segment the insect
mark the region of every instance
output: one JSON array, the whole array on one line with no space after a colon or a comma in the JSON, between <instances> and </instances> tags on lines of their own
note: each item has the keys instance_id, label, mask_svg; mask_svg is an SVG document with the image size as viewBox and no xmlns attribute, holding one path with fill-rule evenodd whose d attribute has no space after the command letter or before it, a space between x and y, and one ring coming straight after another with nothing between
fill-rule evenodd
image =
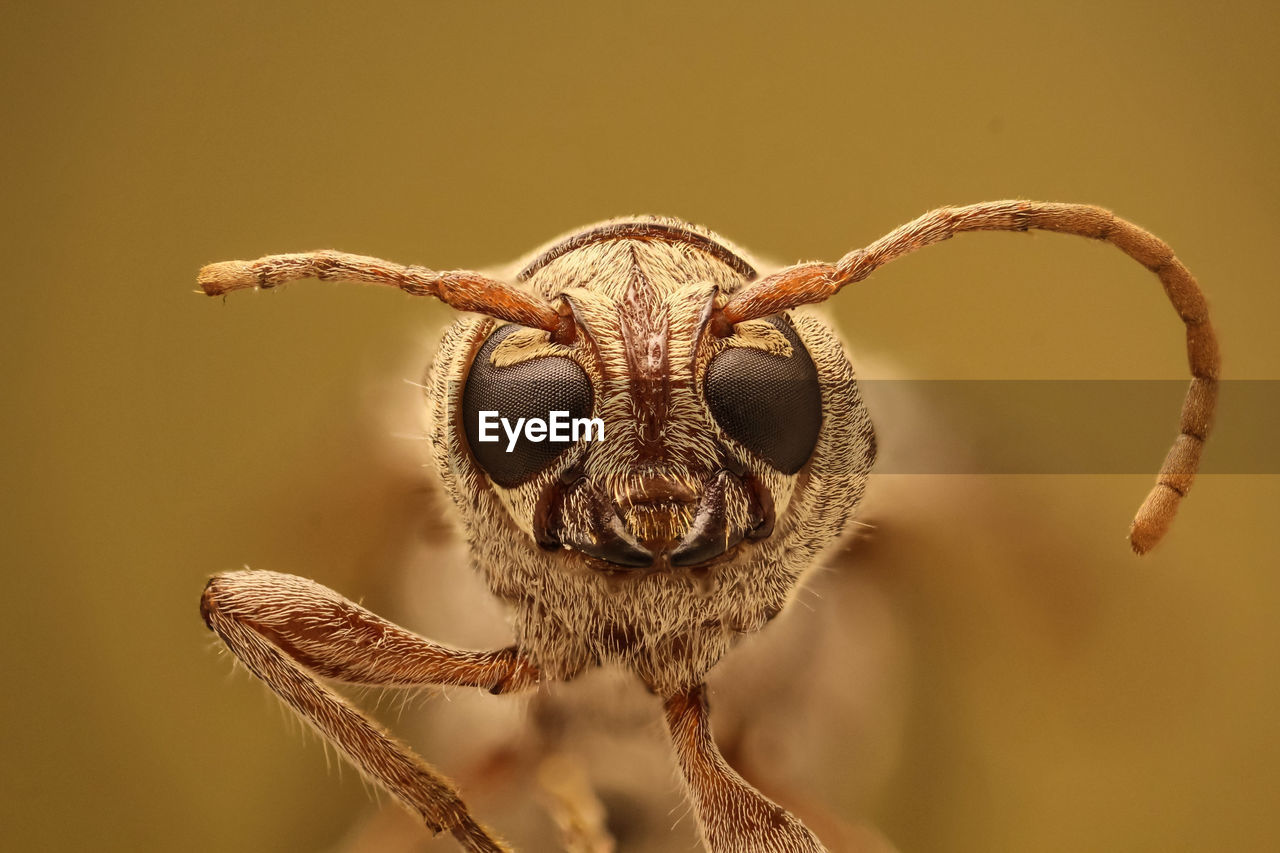
<instances>
[{"instance_id":1,"label":"insect","mask_svg":"<svg viewBox=\"0 0 1280 853\"><path fill-rule=\"evenodd\" d=\"M741 251L704 229L661 217L616 220L573 233L535 255L511 285L471 271L438 272L330 250L214 264L200 270L199 284L210 296L308 278L378 283L437 298L464 313L444 334L427 386L434 463L464 522L473 566L511 614L515 643L494 651L460 651L415 635L308 579L262 571L225 573L209 580L200 603L205 622L246 666L369 778L417 813L433 832L449 831L467 851L508 849L473 816L451 783L321 681L397 687L464 685L506 695L610 665L631 673L661 699L675 756L706 847L712 851L822 851L822 841L782 806L766 798L730 767L711 738L704 678L741 637L761 630L782 610L858 509L876 454L875 435L844 348L827 324L801 307L826 300L887 262L962 232L1048 230L1105 240L1156 274L1185 326L1192 378L1175 441L1129 532L1132 549L1143 554L1160 541L1194 478L1216 400L1219 358L1205 300L1193 276L1162 240L1096 206L1001 201L932 211L833 263L803 263L762 276ZM501 441L479 441L480 423L547 421L555 412L567 419L599 419L604 440L517 428Z\"/></svg>"}]
</instances>

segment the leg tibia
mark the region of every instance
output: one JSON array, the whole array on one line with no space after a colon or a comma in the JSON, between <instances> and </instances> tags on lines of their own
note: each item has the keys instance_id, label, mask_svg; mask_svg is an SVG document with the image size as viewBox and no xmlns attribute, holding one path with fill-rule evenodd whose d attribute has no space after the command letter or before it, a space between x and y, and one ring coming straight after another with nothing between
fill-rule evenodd
<instances>
[{"instance_id":1,"label":"leg tibia","mask_svg":"<svg viewBox=\"0 0 1280 853\"><path fill-rule=\"evenodd\" d=\"M494 689L536 683L536 672L511 649L488 653L461 652L429 642L378 617L320 585L295 577L265 572L239 572L213 577L202 596L201 609L206 622L245 666L342 753L359 770L421 816L432 831L451 831L468 851L501 851L506 849L473 820L451 782L318 680L317 674L361 683L397 686L431 684L468 684Z\"/></svg>"}]
</instances>

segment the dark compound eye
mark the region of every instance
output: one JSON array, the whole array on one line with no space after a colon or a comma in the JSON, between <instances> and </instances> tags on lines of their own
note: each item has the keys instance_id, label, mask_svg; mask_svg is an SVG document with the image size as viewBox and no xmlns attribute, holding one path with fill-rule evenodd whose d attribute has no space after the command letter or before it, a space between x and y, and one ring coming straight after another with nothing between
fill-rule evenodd
<instances>
[{"instance_id":1,"label":"dark compound eye","mask_svg":"<svg viewBox=\"0 0 1280 853\"><path fill-rule=\"evenodd\" d=\"M727 434L783 473L794 474L807 462L816 445L822 421L822 399L815 365L790 323L781 316L765 319L786 337L794 352L788 358L745 347L727 348L712 358L705 375L704 394L715 420Z\"/></svg>"},{"instance_id":2,"label":"dark compound eye","mask_svg":"<svg viewBox=\"0 0 1280 853\"><path fill-rule=\"evenodd\" d=\"M502 340L523 327L507 325L500 328L482 345L471 364L463 391L462 412L467 442L477 462L496 484L509 488L528 480L549 466L574 441L529 440L522 426L512 451L507 450L510 440L502 424L492 417L488 435L497 437L497 441L480 441L480 412L494 411L514 429L520 418L547 421L553 412L568 412L569 419L590 417L593 401L593 391L587 374L577 363L567 357L542 357L504 367L495 367L491 361L493 353Z\"/></svg>"}]
</instances>

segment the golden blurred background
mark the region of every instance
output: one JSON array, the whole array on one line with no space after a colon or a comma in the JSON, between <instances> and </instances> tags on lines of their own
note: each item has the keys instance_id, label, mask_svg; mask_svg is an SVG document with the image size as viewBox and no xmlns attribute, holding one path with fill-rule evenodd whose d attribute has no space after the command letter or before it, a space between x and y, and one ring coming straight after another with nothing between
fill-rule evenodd
<instances>
[{"instance_id":1,"label":"golden blurred background","mask_svg":"<svg viewBox=\"0 0 1280 853\"><path fill-rule=\"evenodd\" d=\"M1171 243L1208 291L1230 379L1280 379L1280 297L1270 251L1280 226L1280 15L1272 3L976 3L670 4L9 3L0 34L3 100L6 418L3 750L0 845L4 850L309 851L333 847L369 799L355 772L326 769L325 751L213 645L195 607L206 576L245 565L307 575L396 616L394 570L412 567L423 533L445 510L428 491L414 386L446 311L385 289L310 283L215 301L193 294L195 270L213 260L330 246L443 269L503 264L569 228L624 213L655 212L699 221L766 258L831 260L932 207L1012 196L1102 204ZM875 578L906 649L900 742L876 786L832 803L849 820L867 820L904 851L1280 850L1280 583L1275 572L1280 484L1274 475L1203 477L1160 551L1139 562L1121 538L1150 476L986 478L982 536L954 536L971 522L928 499L876 545L916 532ZM900 262L840 297L831 309L858 355L926 379L1177 379L1187 374L1180 326L1154 279L1114 251L1058 236L971 235ZM1065 542L1098 558L1053 566ZM947 554L961 552L992 571L951 570ZM1230 398L1224 398L1219 433L1232 430Z\"/></svg>"}]
</instances>

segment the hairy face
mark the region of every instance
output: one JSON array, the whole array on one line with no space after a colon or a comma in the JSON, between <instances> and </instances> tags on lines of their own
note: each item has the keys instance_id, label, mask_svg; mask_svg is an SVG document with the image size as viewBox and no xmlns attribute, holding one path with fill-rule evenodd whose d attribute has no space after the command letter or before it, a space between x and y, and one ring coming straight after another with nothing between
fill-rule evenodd
<instances>
[{"instance_id":1,"label":"hairy face","mask_svg":"<svg viewBox=\"0 0 1280 853\"><path fill-rule=\"evenodd\" d=\"M536 256L519 276L530 292L569 304L579 333L569 344L556 343L548 332L482 318L461 319L446 332L430 380L436 464L470 531L473 559L494 592L513 605L518 642L550 677L569 678L586 667L612 661L627 665L658 691L694 685L741 634L758 630L783 608L819 551L838 537L860 498L874 454L874 436L842 346L824 324L811 314L785 313L737 324L726 338L710 332L707 319L756 274L750 264L715 236L668 220L617 221L571 235ZM572 419L596 418L603 427L558 442L508 430L522 418L549 420L555 410ZM488 418L490 439L481 442L482 421Z\"/></svg>"}]
</instances>

